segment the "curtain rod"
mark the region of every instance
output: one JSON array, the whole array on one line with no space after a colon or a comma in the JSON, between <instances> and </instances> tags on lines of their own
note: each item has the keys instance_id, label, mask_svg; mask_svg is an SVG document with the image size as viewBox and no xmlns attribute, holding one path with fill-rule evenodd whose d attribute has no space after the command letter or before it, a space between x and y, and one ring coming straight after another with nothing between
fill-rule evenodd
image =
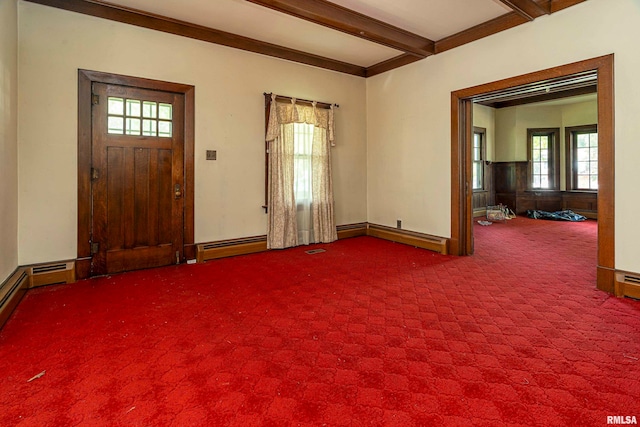
<instances>
[{"instance_id":1,"label":"curtain rod","mask_svg":"<svg viewBox=\"0 0 640 427\"><path fill-rule=\"evenodd\" d=\"M334 104L322 102L316 102L316 105L321 107L328 108L332 106L332 105L337 108L339 108L339 104ZM290 100L294 98L293 97L280 95L276 95L276 99L285 100L291 101ZM313 104L314 101L296 98L295 98L297 103L298 102L312 104ZM266 96L270 96L273 94L271 93L264 92L263 94Z\"/></svg>"}]
</instances>

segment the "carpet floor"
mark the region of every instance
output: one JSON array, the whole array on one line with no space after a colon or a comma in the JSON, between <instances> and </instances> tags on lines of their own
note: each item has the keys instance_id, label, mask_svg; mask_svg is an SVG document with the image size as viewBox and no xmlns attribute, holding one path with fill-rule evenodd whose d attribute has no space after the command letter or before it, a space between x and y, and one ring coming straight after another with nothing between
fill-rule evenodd
<instances>
[{"instance_id":1,"label":"carpet floor","mask_svg":"<svg viewBox=\"0 0 640 427\"><path fill-rule=\"evenodd\" d=\"M640 302L612 297L595 289L596 222L564 223L518 218L507 222L475 227L476 256L450 257L369 237L347 239L331 244L311 246L327 251L309 256L302 247L187 265L140 271L30 290L0 333L0 426L404 426L607 426L607 416L640 416Z\"/></svg>"}]
</instances>

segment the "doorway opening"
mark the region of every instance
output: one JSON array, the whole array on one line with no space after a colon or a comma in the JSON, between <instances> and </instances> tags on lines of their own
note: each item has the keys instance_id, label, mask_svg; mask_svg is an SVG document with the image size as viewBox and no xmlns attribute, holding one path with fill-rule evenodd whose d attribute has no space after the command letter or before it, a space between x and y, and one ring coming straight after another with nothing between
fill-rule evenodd
<instances>
[{"instance_id":1,"label":"doorway opening","mask_svg":"<svg viewBox=\"0 0 640 427\"><path fill-rule=\"evenodd\" d=\"M597 76L598 160L598 199L597 203L598 219L597 287L610 293L614 292L614 150L613 54L600 57L456 91L452 93L451 113L452 124L451 217L451 234L450 249L452 254L461 255L473 255L473 170L473 101L481 96L533 85L565 77L569 77L591 72Z\"/></svg>"}]
</instances>

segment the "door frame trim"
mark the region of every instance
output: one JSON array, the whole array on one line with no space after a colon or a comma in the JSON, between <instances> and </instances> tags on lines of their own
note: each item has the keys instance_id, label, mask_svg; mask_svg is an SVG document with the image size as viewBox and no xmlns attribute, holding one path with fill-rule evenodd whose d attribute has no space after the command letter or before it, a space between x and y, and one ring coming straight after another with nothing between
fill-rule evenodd
<instances>
[{"instance_id":1,"label":"door frame trim","mask_svg":"<svg viewBox=\"0 0 640 427\"><path fill-rule=\"evenodd\" d=\"M597 288L610 293L614 293L615 277L615 180L614 153L615 143L614 64L614 54L594 58L455 91L451 93L451 231L450 252L455 255L471 255L473 246L471 191L464 190L471 187L471 159L470 146L472 122L472 97L482 94L578 73L593 70L597 71L598 87L597 95L598 117L599 150L598 233L597 278Z\"/></svg>"},{"instance_id":2,"label":"door frame trim","mask_svg":"<svg viewBox=\"0 0 640 427\"><path fill-rule=\"evenodd\" d=\"M194 161L195 127L194 113L195 107L195 86L189 85L88 70L78 68L78 205L76 278L81 279L90 277L91 261L91 250L90 246L92 217L91 212L91 174L92 152L92 132L91 128L92 112L92 82L112 84L176 93L184 95L185 106L184 125L184 171L185 183L183 191L184 196L183 225L184 238L183 243L183 259L195 259L194 220Z\"/></svg>"}]
</instances>

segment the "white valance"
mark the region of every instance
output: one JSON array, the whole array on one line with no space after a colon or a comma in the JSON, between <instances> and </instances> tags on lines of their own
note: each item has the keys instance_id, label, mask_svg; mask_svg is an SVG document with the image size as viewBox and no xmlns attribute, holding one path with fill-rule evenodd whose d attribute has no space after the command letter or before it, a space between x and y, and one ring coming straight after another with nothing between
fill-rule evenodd
<instances>
[{"instance_id":1,"label":"white valance","mask_svg":"<svg viewBox=\"0 0 640 427\"><path fill-rule=\"evenodd\" d=\"M292 98L290 102L276 102L276 94L272 94L269 121L267 128L266 139L267 142L272 141L280 136L281 130L281 125L293 123L303 123L310 124L327 131L327 138L331 145L335 147L334 112L334 105L329 108L318 108L315 101L311 105L297 104L295 98Z\"/></svg>"}]
</instances>

